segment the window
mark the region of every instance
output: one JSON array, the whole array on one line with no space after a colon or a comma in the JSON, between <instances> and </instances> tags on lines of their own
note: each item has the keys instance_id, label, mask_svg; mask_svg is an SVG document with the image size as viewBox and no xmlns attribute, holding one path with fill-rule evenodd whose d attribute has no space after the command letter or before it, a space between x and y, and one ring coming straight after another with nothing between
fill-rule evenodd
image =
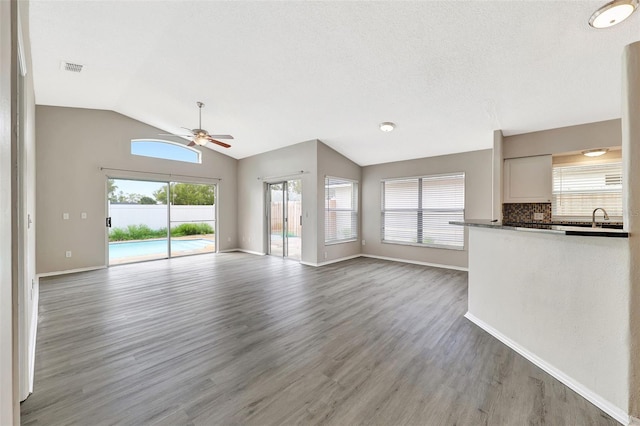
<instances>
[{"instance_id":1,"label":"window","mask_svg":"<svg viewBox=\"0 0 640 426\"><path fill-rule=\"evenodd\" d=\"M358 183L350 180L331 177L325 177L325 244L331 244L358 240L358 229Z\"/></svg>"},{"instance_id":2,"label":"window","mask_svg":"<svg viewBox=\"0 0 640 426\"><path fill-rule=\"evenodd\" d=\"M620 161L596 164L565 164L553 166L552 217L567 220L591 220L593 210L598 207L604 208L611 218L622 218L622 165Z\"/></svg>"},{"instance_id":3,"label":"window","mask_svg":"<svg viewBox=\"0 0 640 426\"><path fill-rule=\"evenodd\" d=\"M131 154L141 156L164 159L178 161L193 163L201 163L201 153L197 150L179 143L175 142L156 140L131 140Z\"/></svg>"},{"instance_id":4,"label":"window","mask_svg":"<svg viewBox=\"0 0 640 426\"><path fill-rule=\"evenodd\" d=\"M462 249L464 245L464 227L450 225L449 221L464 221L464 173L451 174L401 179L382 180L382 200L381 225L382 241L403 244Z\"/></svg>"}]
</instances>

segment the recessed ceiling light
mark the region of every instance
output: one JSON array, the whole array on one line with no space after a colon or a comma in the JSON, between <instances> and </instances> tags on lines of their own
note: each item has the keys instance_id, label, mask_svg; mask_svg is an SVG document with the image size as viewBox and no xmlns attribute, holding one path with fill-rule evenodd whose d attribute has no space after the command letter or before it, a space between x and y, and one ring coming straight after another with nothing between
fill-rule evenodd
<instances>
[{"instance_id":1,"label":"recessed ceiling light","mask_svg":"<svg viewBox=\"0 0 640 426\"><path fill-rule=\"evenodd\" d=\"M589 25L595 28L607 28L617 24L623 21L631 15L636 9L638 5L638 0L614 0L594 12L589 21Z\"/></svg>"},{"instance_id":2,"label":"recessed ceiling light","mask_svg":"<svg viewBox=\"0 0 640 426\"><path fill-rule=\"evenodd\" d=\"M380 130L384 132L390 132L395 129L395 124L392 122L381 122L379 126Z\"/></svg>"},{"instance_id":3,"label":"recessed ceiling light","mask_svg":"<svg viewBox=\"0 0 640 426\"><path fill-rule=\"evenodd\" d=\"M582 154L589 157L595 157L603 155L607 153L609 149L603 148L599 149L594 149L590 150L582 151Z\"/></svg>"}]
</instances>

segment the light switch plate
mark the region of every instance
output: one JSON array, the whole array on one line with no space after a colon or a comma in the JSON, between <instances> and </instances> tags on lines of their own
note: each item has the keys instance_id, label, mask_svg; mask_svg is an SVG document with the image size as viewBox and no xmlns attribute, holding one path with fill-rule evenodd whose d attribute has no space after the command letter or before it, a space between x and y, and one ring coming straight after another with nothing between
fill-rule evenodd
<instances>
[{"instance_id":1,"label":"light switch plate","mask_svg":"<svg viewBox=\"0 0 640 426\"><path fill-rule=\"evenodd\" d=\"M87 219L87 214L86 212L82 212L81 215L81 219Z\"/></svg>"},{"instance_id":2,"label":"light switch plate","mask_svg":"<svg viewBox=\"0 0 640 426\"><path fill-rule=\"evenodd\" d=\"M69 220L69 213L63 213L63 220Z\"/></svg>"}]
</instances>

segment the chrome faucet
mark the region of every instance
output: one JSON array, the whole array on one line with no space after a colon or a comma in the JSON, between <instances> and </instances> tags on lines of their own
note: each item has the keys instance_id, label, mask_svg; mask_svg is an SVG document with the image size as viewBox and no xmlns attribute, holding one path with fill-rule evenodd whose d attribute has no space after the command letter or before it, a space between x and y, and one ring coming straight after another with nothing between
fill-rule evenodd
<instances>
[{"instance_id":1,"label":"chrome faucet","mask_svg":"<svg viewBox=\"0 0 640 426\"><path fill-rule=\"evenodd\" d=\"M604 214L604 220L608 220L610 219L605 209L603 208L597 208L593 210L592 217L592 228L596 228L597 227L595 219L595 215L597 210L602 210L602 211Z\"/></svg>"}]
</instances>

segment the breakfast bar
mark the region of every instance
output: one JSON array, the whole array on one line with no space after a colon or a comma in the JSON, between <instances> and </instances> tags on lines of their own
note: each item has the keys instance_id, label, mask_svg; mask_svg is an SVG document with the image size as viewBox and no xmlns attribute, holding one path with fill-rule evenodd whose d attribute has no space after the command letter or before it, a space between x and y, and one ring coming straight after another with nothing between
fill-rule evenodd
<instances>
[{"instance_id":1,"label":"breakfast bar","mask_svg":"<svg viewBox=\"0 0 640 426\"><path fill-rule=\"evenodd\" d=\"M628 231L616 229L535 224L539 227L480 220L450 223L469 227L469 285L467 318L609 413L613 413L620 421L624 420L629 394L629 322L630 259Z\"/></svg>"}]
</instances>

